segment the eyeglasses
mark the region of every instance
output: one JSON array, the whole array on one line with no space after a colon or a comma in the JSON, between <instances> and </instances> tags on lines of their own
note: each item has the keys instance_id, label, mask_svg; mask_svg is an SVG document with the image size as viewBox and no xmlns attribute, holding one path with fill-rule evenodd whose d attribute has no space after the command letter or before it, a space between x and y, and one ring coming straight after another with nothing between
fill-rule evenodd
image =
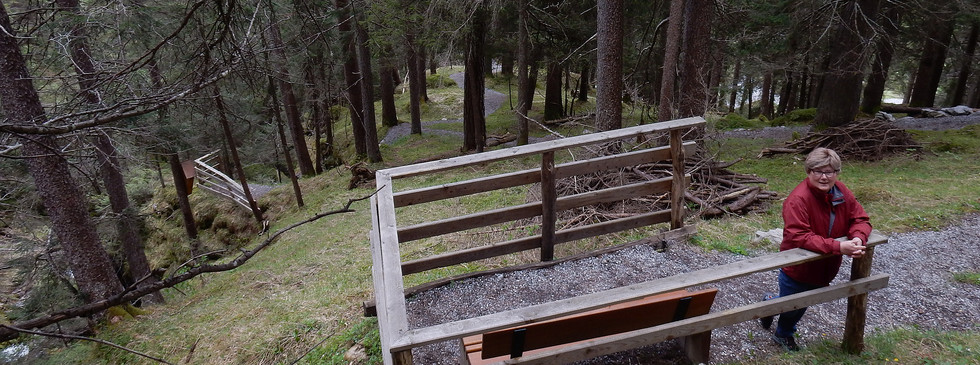
<instances>
[{"instance_id":1,"label":"eyeglasses","mask_svg":"<svg viewBox=\"0 0 980 365\"><path fill-rule=\"evenodd\" d=\"M812 170L810 172L814 174L815 176L819 175L822 177L832 177L836 176L839 172L839 170L824 171L820 171Z\"/></svg>"}]
</instances>

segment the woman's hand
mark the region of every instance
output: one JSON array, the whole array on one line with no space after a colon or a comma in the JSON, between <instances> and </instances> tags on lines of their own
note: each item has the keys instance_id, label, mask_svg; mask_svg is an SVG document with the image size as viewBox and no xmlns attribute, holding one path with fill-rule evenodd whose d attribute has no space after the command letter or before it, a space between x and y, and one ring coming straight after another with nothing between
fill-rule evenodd
<instances>
[{"instance_id":1,"label":"woman's hand","mask_svg":"<svg viewBox=\"0 0 980 365\"><path fill-rule=\"evenodd\" d=\"M847 255L853 258L859 258L863 256L865 252L866 246L865 247L861 238L856 237L849 240L841 241L840 246L840 251L843 255Z\"/></svg>"}]
</instances>

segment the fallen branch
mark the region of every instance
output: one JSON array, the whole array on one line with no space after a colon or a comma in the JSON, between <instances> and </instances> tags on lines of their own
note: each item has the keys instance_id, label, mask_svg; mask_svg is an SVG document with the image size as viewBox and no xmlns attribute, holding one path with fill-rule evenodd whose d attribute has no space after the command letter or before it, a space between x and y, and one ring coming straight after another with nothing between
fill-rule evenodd
<instances>
[{"instance_id":1,"label":"fallen branch","mask_svg":"<svg viewBox=\"0 0 980 365\"><path fill-rule=\"evenodd\" d=\"M90 341L102 344L123 350L161 363L175 365L172 363L167 361L114 343L100 339L83 336L55 333L36 331L20 328L3 324L0 324L2 328L19 333L23 333L55 338L81 340Z\"/></svg>"},{"instance_id":2,"label":"fallen branch","mask_svg":"<svg viewBox=\"0 0 980 365\"><path fill-rule=\"evenodd\" d=\"M102 311L111 307L132 301L145 295L165 288L169 288L205 273L221 272L238 268L259 252L273 243L283 234L302 225L315 221L327 216L342 213L354 212L350 207L353 203L370 198L378 192L376 191L366 196L354 199L349 199L343 208L327 212L320 213L302 221L292 224L273 233L268 238L251 250L244 251L232 261L221 264L211 264L193 267L187 271L178 275L174 275L152 284L137 288L131 287L127 290L108 298L57 312L46 316L13 323L0 328L0 342L15 339L25 330L29 330L44 327L61 321Z\"/></svg>"}]
</instances>

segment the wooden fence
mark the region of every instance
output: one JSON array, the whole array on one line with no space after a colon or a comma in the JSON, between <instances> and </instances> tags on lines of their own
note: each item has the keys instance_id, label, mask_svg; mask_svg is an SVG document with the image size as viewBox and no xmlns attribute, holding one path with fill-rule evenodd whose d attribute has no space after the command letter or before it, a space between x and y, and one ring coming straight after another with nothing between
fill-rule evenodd
<instances>
[{"instance_id":1,"label":"wooden fence","mask_svg":"<svg viewBox=\"0 0 980 365\"><path fill-rule=\"evenodd\" d=\"M376 175L378 193L372 199L373 228L370 236L372 250L375 297L385 364L412 364L411 348L583 312L652 295L818 259L821 255L798 249L672 277L519 309L417 329L408 329L403 275L534 249L540 250L540 260L547 261L554 259L554 245L669 221L672 230L684 229L684 193L691 177L684 174L684 156L693 150L694 143L682 141L684 131L703 126L704 119L695 117L574 137L378 171ZM886 286L888 276L867 278L867 272L848 284L823 291L770 301L731 312L714 313L647 329L585 342L574 346L518 359L521 363L559 363L621 351L784 311L791 308L860 294ZM397 221L397 208L538 183L541 187L540 201L400 227ZM402 262L400 243L540 216L540 234ZM669 194L670 208L558 231L555 226L557 214L567 209L661 193ZM566 196L557 196L556 180L665 160L671 161L672 177ZM540 156L540 168L506 173L470 180L399 191L392 186L395 179L445 172L485 163L529 157ZM561 164L555 164L555 152L587 146L596 146L655 133L669 133L669 145ZM864 314L855 312L854 317L860 320L860 333L863 337ZM883 243L880 236L872 240L872 244ZM870 254L866 266L870 271Z\"/></svg>"},{"instance_id":2,"label":"wooden fence","mask_svg":"<svg viewBox=\"0 0 980 365\"><path fill-rule=\"evenodd\" d=\"M198 185L202 188L222 197L230 199L247 209L251 209L243 188L241 184L214 167L213 161L216 156L216 151L194 160L194 168L196 177L198 180Z\"/></svg>"}]
</instances>

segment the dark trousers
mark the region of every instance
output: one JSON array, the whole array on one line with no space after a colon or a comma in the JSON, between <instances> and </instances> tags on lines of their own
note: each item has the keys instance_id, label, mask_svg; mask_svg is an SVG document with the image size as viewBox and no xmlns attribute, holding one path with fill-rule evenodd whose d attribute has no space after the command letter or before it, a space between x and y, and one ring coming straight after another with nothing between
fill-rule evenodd
<instances>
[{"instance_id":1,"label":"dark trousers","mask_svg":"<svg viewBox=\"0 0 980 365\"><path fill-rule=\"evenodd\" d=\"M808 308L803 308L779 314L775 335L781 337L787 337L791 336L796 332L798 323ZM778 281L779 285L779 296L782 297L819 288L821 287L799 282L791 278L780 269Z\"/></svg>"}]
</instances>

